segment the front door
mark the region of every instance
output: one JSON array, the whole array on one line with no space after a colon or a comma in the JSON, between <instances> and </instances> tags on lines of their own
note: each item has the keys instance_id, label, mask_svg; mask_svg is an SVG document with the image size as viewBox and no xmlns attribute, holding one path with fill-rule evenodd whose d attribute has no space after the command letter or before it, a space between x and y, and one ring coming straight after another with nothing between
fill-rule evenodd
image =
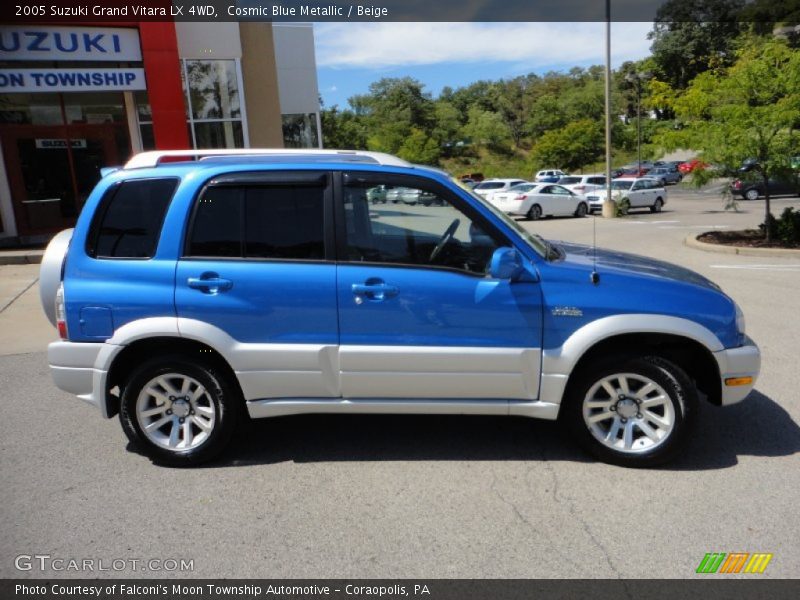
<instances>
[{"instance_id":1,"label":"front door","mask_svg":"<svg viewBox=\"0 0 800 600\"><path fill-rule=\"evenodd\" d=\"M247 400L274 398L338 397L338 371L334 368L338 341L335 280L336 270L332 257L332 233L327 237L332 206L328 173L322 172L264 172L217 177L208 184L196 200L184 250L176 271L176 308L182 335L213 340L236 372Z\"/></svg>"},{"instance_id":2,"label":"front door","mask_svg":"<svg viewBox=\"0 0 800 600\"><path fill-rule=\"evenodd\" d=\"M345 398L390 398L534 400L538 397L542 327L542 304L539 284L492 279L486 272L495 248L512 245L452 190L426 179L395 175L353 172L344 174L337 232L339 257L337 289L339 307L341 391ZM380 185L397 185L434 195L437 199L428 206L399 204L369 205L370 191Z\"/></svg>"}]
</instances>

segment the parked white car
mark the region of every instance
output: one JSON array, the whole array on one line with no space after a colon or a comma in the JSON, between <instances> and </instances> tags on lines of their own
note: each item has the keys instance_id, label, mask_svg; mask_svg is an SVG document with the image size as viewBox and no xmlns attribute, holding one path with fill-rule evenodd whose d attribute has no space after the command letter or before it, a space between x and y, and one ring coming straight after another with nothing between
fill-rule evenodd
<instances>
[{"instance_id":1,"label":"parked white car","mask_svg":"<svg viewBox=\"0 0 800 600\"><path fill-rule=\"evenodd\" d=\"M537 172L534 180L536 182L545 183L543 182L553 183L557 182L560 178L566 176L567 174L560 170L556 169L549 169L545 170L541 170Z\"/></svg>"},{"instance_id":2,"label":"parked white car","mask_svg":"<svg viewBox=\"0 0 800 600\"><path fill-rule=\"evenodd\" d=\"M585 196L589 192L605 187L606 183L606 177L602 174L587 174L583 175L569 175L560 178L557 183L568 189L576 194Z\"/></svg>"},{"instance_id":3,"label":"parked white car","mask_svg":"<svg viewBox=\"0 0 800 600\"><path fill-rule=\"evenodd\" d=\"M504 179L496 178L483 181L473 188L473 192L483 197L489 201L495 193L504 192L517 185L529 183L521 179Z\"/></svg>"},{"instance_id":4,"label":"parked white car","mask_svg":"<svg viewBox=\"0 0 800 600\"><path fill-rule=\"evenodd\" d=\"M651 212L657 213L661 211L667 200L666 188L656 179L646 177L642 178L621 178L612 180L611 185L612 198L618 203L628 199L631 209L638 208L649 208ZM592 212L602 210L602 204L606 201L607 191L604 187L587 194L586 199Z\"/></svg>"},{"instance_id":5,"label":"parked white car","mask_svg":"<svg viewBox=\"0 0 800 600\"><path fill-rule=\"evenodd\" d=\"M494 194L490 200L491 204L507 214L521 216L536 220L544 216L571 216L584 217L588 211L588 204L584 198L557 184L531 184L520 185L511 190Z\"/></svg>"}]
</instances>

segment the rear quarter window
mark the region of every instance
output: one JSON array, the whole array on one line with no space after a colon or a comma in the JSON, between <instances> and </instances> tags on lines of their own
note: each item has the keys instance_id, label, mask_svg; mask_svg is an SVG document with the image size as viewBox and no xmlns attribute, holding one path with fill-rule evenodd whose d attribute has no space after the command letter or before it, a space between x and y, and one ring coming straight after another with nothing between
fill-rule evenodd
<instances>
[{"instance_id":1,"label":"rear quarter window","mask_svg":"<svg viewBox=\"0 0 800 600\"><path fill-rule=\"evenodd\" d=\"M160 235L165 214L179 181L177 178L154 178L125 181L109 188L99 204L91 225L86 246L87 255L97 258L152 258L155 253Z\"/></svg>"}]
</instances>

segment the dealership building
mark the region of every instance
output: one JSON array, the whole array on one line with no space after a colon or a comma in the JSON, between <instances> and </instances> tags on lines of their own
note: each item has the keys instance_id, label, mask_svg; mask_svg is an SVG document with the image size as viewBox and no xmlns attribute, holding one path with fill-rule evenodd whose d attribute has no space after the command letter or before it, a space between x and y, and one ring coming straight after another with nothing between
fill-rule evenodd
<instances>
[{"instance_id":1,"label":"dealership building","mask_svg":"<svg viewBox=\"0 0 800 600\"><path fill-rule=\"evenodd\" d=\"M279 147L322 147L313 30L311 24L254 22L231 23L141 22L99 27L95 24L61 26L17 25L0 27L0 247L43 241L60 229L72 226L103 167L121 165L135 152L153 149Z\"/></svg>"}]
</instances>

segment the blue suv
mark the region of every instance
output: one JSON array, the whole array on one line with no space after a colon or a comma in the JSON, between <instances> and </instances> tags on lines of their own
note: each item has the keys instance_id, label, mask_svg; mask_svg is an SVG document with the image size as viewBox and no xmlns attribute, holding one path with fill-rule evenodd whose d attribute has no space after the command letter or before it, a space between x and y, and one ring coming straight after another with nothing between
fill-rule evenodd
<instances>
[{"instance_id":1,"label":"blue suv","mask_svg":"<svg viewBox=\"0 0 800 600\"><path fill-rule=\"evenodd\" d=\"M88 199L74 229L55 236L40 267L43 306L62 338L49 346L49 365L56 385L97 407L106 419L117 414L129 439L157 462L184 467L212 459L224 449L242 419L306 413L398 413L505 415L560 419L585 448L604 461L626 466L651 466L671 459L688 437L700 396L719 406L742 401L752 389L760 367L759 349L745 335L742 311L714 283L688 269L641 257L545 240L499 212L446 173L378 153L312 150L198 150L142 153L101 179ZM436 200L425 204L371 204L374 191L400 186Z\"/></svg>"}]
</instances>

